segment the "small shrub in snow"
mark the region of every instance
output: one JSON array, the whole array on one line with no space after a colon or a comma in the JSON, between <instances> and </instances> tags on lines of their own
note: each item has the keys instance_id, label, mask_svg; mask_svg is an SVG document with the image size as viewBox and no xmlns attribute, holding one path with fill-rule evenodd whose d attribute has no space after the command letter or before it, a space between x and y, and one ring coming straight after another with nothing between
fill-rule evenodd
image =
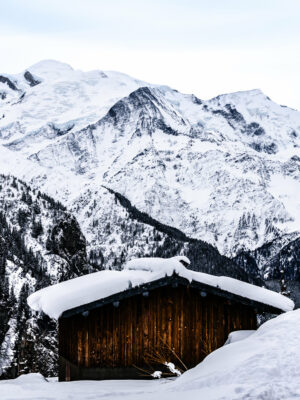
<instances>
[{"instance_id":1,"label":"small shrub in snow","mask_svg":"<svg viewBox=\"0 0 300 400\"><path fill-rule=\"evenodd\" d=\"M174 364L170 362L165 362L164 366L165 365L168 368L171 373L177 375L175 376L180 376L182 374L180 370L176 368Z\"/></svg>"},{"instance_id":2,"label":"small shrub in snow","mask_svg":"<svg viewBox=\"0 0 300 400\"><path fill-rule=\"evenodd\" d=\"M162 371L155 371L150 375L154 378L160 379L162 376Z\"/></svg>"}]
</instances>

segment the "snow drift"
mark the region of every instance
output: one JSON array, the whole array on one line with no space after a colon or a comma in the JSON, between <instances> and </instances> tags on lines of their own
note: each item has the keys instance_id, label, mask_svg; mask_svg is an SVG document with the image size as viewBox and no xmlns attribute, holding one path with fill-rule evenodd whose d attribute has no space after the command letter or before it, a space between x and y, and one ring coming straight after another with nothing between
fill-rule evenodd
<instances>
[{"instance_id":1,"label":"snow drift","mask_svg":"<svg viewBox=\"0 0 300 400\"><path fill-rule=\"evenodd\" d=\"M255 332L243 340L224 346L207 356L203 362L193 369L188 371L173 384L172 390L177 389L183 396L186 391L199 391L199 394L205 393L205 399L253 399L276 400L300 398L300 350L299 341L300 319L300 310L286 313L265 323Z\"/></svg>"}]
</instances>

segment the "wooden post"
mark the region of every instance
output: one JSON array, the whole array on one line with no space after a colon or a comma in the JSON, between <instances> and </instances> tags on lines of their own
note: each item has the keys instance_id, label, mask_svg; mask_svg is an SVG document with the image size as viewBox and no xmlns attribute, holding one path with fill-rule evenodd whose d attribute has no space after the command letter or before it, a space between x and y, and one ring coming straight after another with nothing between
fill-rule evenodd
<instances>
[{"instance_id":1,"label":"wooden post","mask_svg":"<svg viewBox=\"0 0 300 400\"><path fill-rule=\"evenodd\" d=\"M66 362L66 368L65 381L70 381L70 364L67 360Z\"/></svg>"}]
</instances>

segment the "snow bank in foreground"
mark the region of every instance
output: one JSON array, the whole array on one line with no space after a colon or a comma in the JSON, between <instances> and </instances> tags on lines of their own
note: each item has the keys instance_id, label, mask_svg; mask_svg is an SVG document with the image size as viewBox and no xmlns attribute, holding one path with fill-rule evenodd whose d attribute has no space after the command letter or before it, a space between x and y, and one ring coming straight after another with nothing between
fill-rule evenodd
<instances>
[{"instance_id":1,"label":"snow bank in foreground","mask_svg":"<svg viewBox=\"0 0 300 400\"><path fill-rule=\"evenodd\" d=\"M251 335L256 331L254 330L240 330L238 331L234 331L230 333L227 340L225 344L229 344L237 342L245 339Z\"/></svg>"},{"instance_id":2,"label":"snow bank in foreground","mask_svg":"<svg viewBox=\"0 0 300 400\"><path fill-rule=\"evenodd\" d=\"M160 279L166 276L171 276L174 272L190 281L200 282L213 287L217 287L225 291L275 307L283 311L288 311L294 309L294 303L290 299L272 291L228 277L219 277L186 269L182 263L190 263L186 257L177 256L169 259L149 258L134 260L126 264L122 271L116 271L106 270L87 275L54 285L40 290L29 296L28 303L31 308L37 311L42 311L51 317L57 319L63 312L72 308L92 302L126 290L130 287L134 287Z\"/></svg>"},{"instance_id":3,"label":"snow bank in foreground","mask_svg":"<svg viewBox=\"0 0 300 400\"><path fill-rule=\"evenodd\" d=\"M8 381L0 381L1 400L39 400L43 399L52 400L72 399L77 400L95 400L100 398L110 400L150 400L154 399L159 400L193 400L197 399L214 400L291 400L300 398L300 348L299 343L300 321L300 309L283 314L276 318L265 323L255 332L246 339L225 346L208 355L205 360L196 367L186 372L174 381L163 380L143 381L96 381L58 382L51 380L47 383L39 374L32 374Z\"/></svg>"},{"instance_id":4,"label":"snow bank in foreground","mask_svg":"<svg viewBox=\"0 0 300 400\"><path fill-rule=\"evenodd\" d=\"M262 399L267 400L300 399L300 341L299 337L300 327L300 309L282 315L265 323L255 332L246 339L224 346L207 356L203 362L193 369L187 372L175 382L172 388L182 392L182 397L185 391L199 390L199 395L203 389L212 394L217 386L224 388L224 399ZM220 397L206 397L218 399Z\"/></svg>"}]
</instances>

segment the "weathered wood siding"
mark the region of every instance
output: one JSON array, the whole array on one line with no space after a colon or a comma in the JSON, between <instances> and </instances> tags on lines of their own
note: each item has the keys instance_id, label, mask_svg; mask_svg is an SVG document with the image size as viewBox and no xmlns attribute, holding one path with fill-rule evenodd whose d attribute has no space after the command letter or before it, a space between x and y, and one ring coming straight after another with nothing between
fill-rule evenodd
<instances>
[{"instance_id":1,"label":"weathered wood siding","mask_svg":"<svg viewBox=\"0 0 300 400\"><path fill-rule=\"evenodd\" d=\"M142 374L136 367L140 367L149 370L148 359L147 355L159 352L163 342L176 353L189 368L194 366L198 363L210 352L223 345L230 331L242 329L256 329L256 315L252 308L236 303L231 303L226 299L209 294L202 298L200 291L189 287L162 287L149 292L148 296L140 295L123 300L117 305L109 304L91 311L85 316L78 314L68 318L59 319L59 330L60 380L91 378L126 378Z\"/></svg>"}]
</instances>

